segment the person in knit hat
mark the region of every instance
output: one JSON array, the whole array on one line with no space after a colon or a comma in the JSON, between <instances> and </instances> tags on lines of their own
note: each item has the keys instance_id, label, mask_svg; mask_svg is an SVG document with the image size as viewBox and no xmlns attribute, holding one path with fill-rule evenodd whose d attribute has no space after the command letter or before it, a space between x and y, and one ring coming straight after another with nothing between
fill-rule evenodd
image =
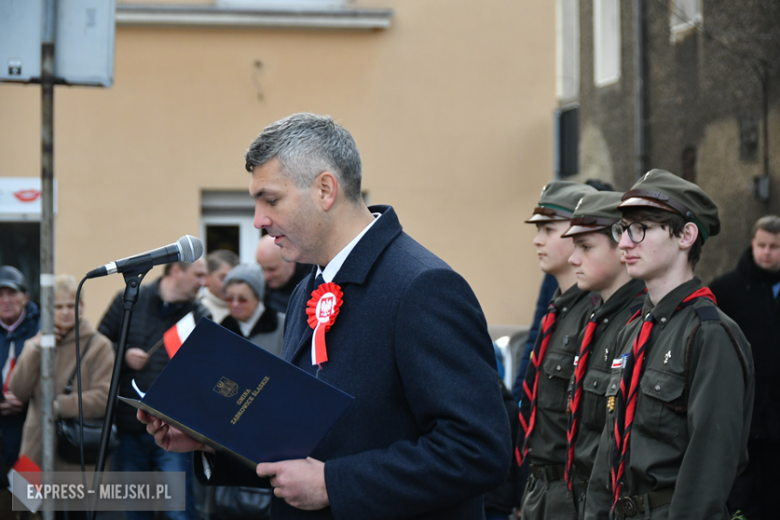
<instances>
[{"instance_id":1,"label":"person in knit hat","mask_svg":"<svg viewBox=\"0 0 780 520\"><path fill-rule=\"evenodd\" d=\"M263 302L265 291L265 283L262 269L258 265L242 264L233 268L226 276L223 283L224 298L227 303L230 314L222 320L221 325L235 333L240 335L277 356L281 356L283 343L284 315L266 307Z\"/></svg>"}]
</instances>

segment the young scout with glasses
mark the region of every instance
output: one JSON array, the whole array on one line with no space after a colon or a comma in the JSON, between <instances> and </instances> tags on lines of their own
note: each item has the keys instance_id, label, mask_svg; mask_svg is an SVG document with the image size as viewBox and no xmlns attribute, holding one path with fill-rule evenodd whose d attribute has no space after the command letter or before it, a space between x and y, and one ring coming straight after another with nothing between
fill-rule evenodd
<instances>
[{"instance_id":1,"label":"young scout with glasses","mask_svg":"<svg viewBox=\"0 0 780 520\"><path fill-rule=\"evenodd\" d=\"M739 327L715 305L714 296L693 273L703 243L721 229L716 205L699 187L663 170L653 170L640 179L621 201L622 221L613 226L614 237L618 242L631 277L645 281L648 293L643 307L620 334L616 346L621 351L615 372L616 387L614 408L608 406L607 419L588 488L585 518L714 519L730 519L725 503L735 477L748 461L746 448L752 407L754 382L751 350Z\"/></svg>"},{"instance_id":2,"label":"young scout with glasses","mask_svg":"<svg viewBox=\"0 0 780 520\"><path fill-rule=\"evenodd\" d=\"M606 419L607 399L606 394L610 383L613 362L615 357L614 346L618 335L633 314L642 307L646 291L644 281L630 278L622 259L622 253L612 235L612 226L620 220L621 212L617 208L623 194L616 192L597 192L583 197L575 210L570 227L562 236L573 238L574 252L568 260L575 270L579 289L600 294L600 300L589 317L587 324L578 339L578 355L575 359L575 365L570 402L570 412L567 437L568 443L565 478L569 489L573 494L580 518L584 516L585 493Z\"/></svg>"},{"instance_id":3,"label":"young scout with glasses","mask_svg":"<svg viewBox=\"0 0 780 520\"><path fill-rule=\"evenodd\" d=\"M552 518L577 518L573 498L568 492L564 478L567 442L567 407L569 382L574 370L573 362L579 347L577 337L592 309L591 294L578 288L576 275L568 259L574 251L573 240L560 236L569 228L574 209L581 198L590 193L596 193L595 189L579 183L555 181L546 185L531 218L525 222L537 225L537 232L534 241L542 270L554 276L559 286L543 320L525 377L520 412L520 428L516 452L517 463L522 464L528 459L530 474L522 501L521 515L524 520Z\"/></svg>"}]
</instances>

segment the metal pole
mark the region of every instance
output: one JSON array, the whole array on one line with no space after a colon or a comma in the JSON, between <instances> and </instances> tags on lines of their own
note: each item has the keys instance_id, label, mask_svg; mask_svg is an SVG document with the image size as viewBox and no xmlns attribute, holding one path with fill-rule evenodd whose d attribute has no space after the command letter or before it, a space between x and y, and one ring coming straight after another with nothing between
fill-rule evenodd
<instances>
[{"instance_id":1,"label":"metal pole","mask_svg":"<svg viewBox=\"0 0 780 520\"><path fill-rule=\"evenodd\" d=\"M645 121L644 66L643 5L643 0L633 0L633 30L634 36L633 41L634 53L634 120L635 142L635 176L639 179L646 171L646 158Z\"/></svg>"},{"instance_id":2,"label":"metal pole","mask_svg":"<svg viewBox=\"0 0 780 520\"><path fill-rule=\"evenodd\" d=\"M44 483L50 480L47 473L54 471L54 427L53 406L55 389L54 384L54 350L55 346L54 325L54 290L53 286L54 264L54 225L53 204L54 154L53 109L55 72L54 67L57 0L44 0L43 9L41 54L42 58L41 67L42 109L41 133L42 197L40 266L42 353L41 366L43 470ZM43 511L43 520L54 520L54 511Z\"/></svg>"}]
</instances>

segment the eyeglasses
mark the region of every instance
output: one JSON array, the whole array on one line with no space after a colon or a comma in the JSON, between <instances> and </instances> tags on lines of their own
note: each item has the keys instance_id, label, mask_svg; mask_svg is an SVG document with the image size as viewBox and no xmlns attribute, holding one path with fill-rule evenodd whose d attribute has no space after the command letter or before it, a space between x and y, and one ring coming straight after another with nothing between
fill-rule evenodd
<instances>
[{"instance_id":1,"label":"eyeglasses","mask_svg":"<svg viewBox=\"0 0 780 520\"><path fill-rule=\"evenodd\" d=\"M229 303L233 303L235 301L240 304L244 304L248 302L249 300L247 297L243 296L238 296L226 295L224 298L225 301Z\"/></svg>"},{"instance_id":2,"label":"eyeglasses","mask_svg":"<svg viewBox=\"0 0 780 520\"><path fill-rule=\"evenodd\" d=\"M628 235L630 240L635 243L640 243L645 239L646 230L653 227L639 222L633 222L627 226L617 221L611 228L613 238L616 242L620 242L623 232L628 230Z\"/></svg>"}]
</instances>

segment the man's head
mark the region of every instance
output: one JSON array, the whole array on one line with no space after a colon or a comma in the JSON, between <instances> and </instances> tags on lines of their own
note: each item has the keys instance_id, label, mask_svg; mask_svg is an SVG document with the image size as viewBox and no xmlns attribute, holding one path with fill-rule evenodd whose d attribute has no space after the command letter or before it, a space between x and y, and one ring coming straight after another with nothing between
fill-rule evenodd
<instances>
[{"instance_id":1,"label":"man's head","mask_svg":"<svg viewBox=\"0 0 780 520\"><path fill-rule=\"evenodd\" d=\"M361 203L361 164L360 155L354 140L347 130L334 122L330 117L303 113L290 116L270 125L253 141L245 155L247 170L252 173L250 193L256 201L255 227L267 230L281 249L284 260L311 263L323 263L322 252L327 249L327 230L333 226L334 209L347 205L358 207Z\"/></svg>"},{"instance_id":2,"label":"man's head","mask_svg":"<svg viewBox=\"0 0 780 520\"><path fill-rule=\"evenodd\" d=\"M206 261L201 257L191 263L177 262L166 264L163 277L163 281L170 290L168 303L195 300L200 289L206 285L207 269Z\"/></svg>"},{"instance_id":3,"label":"man's head","mask_svg":"<svg viewBox=\"0 0 780 520\"><path fill-rule=\"evenodd\" d=\"M751 248L754 261L761 269L772 272L776 272L780 271L780 217L774 215L770 215L761 218L755 224L753 230L753 237L751 241Z\"/></svg>"},{"instance_id":4,"label":"man's head","mask_svg":"<svg viewBox=\"0 0 780 520\"><path fill-rule=\"evenodd\" d=\"M209 253L207 257L207 263L208 273L206 277L206 286L212 295L222 298L223 294L223 282L226 275L236 266L240 263L239 257L233 252L229 250L220 249Z\"/></svg>"},{"instance_id":5,"label":"man's head","mask_svg":"<svg viewBox=\"0 0 780 520\"><path fill-rule=\"evenodd\" d=\"M629 273L632 277L647 280L662 276L682 253L692 271L699 260L704 241L720 232L720 223L717 207L710 197L696 185L666 171L654 169L643 176L632 189L623 195L619 208L622 213L621 223L613 226L614 238L619 241L619 247L625 251L625 259Z\"/></svg>"},{"instance_id":6,"label":"man's head","mask_svg":"<svg viewBox=\"0 0 780 520\"><path fill-rule=\"evenodd\" d=\"M602 191L585 195L576 207L568 230L562 235L573 239L574 251L568 261L574 267L578 286L581 290L602 292L605 300L627 280L625 265L621 261L622 253L617 247L617 243L612 236L611 227L620 220L621 214L617 208L623 193Z\"/></svg>"},{"instance_id":7,"label":"man's head","mask_svg":"<svg viewBox=\"0 0 780 520\"><path fill-rule=\"evenodd\" d=\"M570 271L571 267L568 263L568 259L573 252L573 243L571 239L562 237L563 233L568 229L575 208L581 198L587 194L597 192L594 188L578 183L563 181L554 181L549 183L543 188L541 196L532 216L524 222L537 225L537 233L533 242L536 247L541 269L545 272L557 277Z\"/></svg>"},{"instance_id":8,"label":"man's head","mask_svg":"<svg viewBox=\"0 0 780 520\"><path fill-rule=\"evenodd\" d=\"M7 325L12 325L20 318L29 299L27 291L27 283L25 277L19 270L12 266L0 266L0 321Z\"/></svg>"},{"instance_id":9,"label":"man's head","mask_svg":"<svg viewBox=\"0 0 780 520\"><path fill-rule=\"evenodd\" d=\"M280 248L274 244L274 238L266 234L259 242L256 251L256 261L262 268L266 284L271 289L279 289L289 282L295 273L297 263L293 262L287 262L282 257Z\"/></svg>"}]
</instances>

